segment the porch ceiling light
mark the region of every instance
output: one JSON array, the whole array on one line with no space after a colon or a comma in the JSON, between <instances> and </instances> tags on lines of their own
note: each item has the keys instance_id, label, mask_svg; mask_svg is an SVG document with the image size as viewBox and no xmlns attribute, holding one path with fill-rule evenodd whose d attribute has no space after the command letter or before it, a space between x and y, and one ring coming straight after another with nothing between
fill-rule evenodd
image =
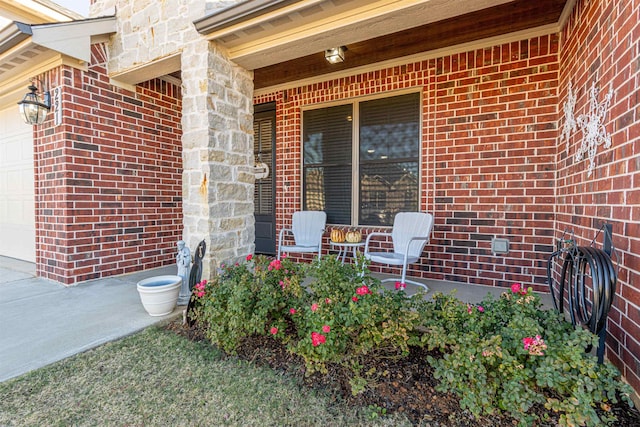
<instances>
[{"instance_id":1,"label":"porch ceiling light","mask_svg":"<svg viewBox=\"0 0 640 427\"><path fill-rule=\"evenodd\" d=\"M41 100L38 89L33 82L28 88L31 91L25 95L22 101L18 102L20 114L26 124L34 125L43 123L47 114L51 107L49 91L45 91Z\"/></svg>"},{"instance_id":2,"label":"porch ceiling light","mask_svg":"<svg viewBox=\"0 0 640 427\"><path fill-rule=\"evenodd\" d=\"M344 52L347 50L345 46L339 46L341 47L336 47L325 50L325 58L329 63L334 64L344 61Z\"/></svg>"}]
</instances>

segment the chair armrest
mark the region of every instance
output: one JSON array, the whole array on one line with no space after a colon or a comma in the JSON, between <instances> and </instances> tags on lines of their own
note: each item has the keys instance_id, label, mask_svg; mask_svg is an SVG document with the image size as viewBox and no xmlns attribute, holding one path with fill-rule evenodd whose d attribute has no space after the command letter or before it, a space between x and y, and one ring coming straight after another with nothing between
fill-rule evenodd
<instances>
[{"instance_id":1,"label":"chair armrest","mask_svg":"<svg viewBox=\"0 0 640 427\"><path fill-rule=\"evenodd\" d=\"M283 238L285 233L291 233L289 234L293 235L293 233L292 229L288 229L284 228L280 230L278 242L278 244L279 248L282 244Z\"/></svg>"},{"instance_id":2,"label":"chair armrest","mask_svg":"<svg viewBox=\"0 0 640 427\"><path fill-rule=\"evenodd\" d=\"M405 263L409 252L409 248L412 242L415 241L425 241L425 243L429 241L430 240L430 236L415 236L417 237L412 237L407 243L405 250Z\"/></svg>"},{"instance_id":3,"label":"chair armrest","mask_svg":"<svg viewBox=\"0 0 640 427\"><path fill-rule=\"evenodd\" d=\"M365 255L369 253L369 244L372 239L374 236L379 237L383 236L388 237L386 236L390 236L393 234L386 232L372 232L367 235L367 238L365 244L364 253Z\"/></svg>"}]
</instances>

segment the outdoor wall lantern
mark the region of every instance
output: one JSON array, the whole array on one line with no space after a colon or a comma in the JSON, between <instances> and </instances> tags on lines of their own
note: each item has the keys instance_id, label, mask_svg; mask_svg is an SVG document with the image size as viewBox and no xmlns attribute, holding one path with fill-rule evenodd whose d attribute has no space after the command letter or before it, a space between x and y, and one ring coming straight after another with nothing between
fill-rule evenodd
<instances>
[{"instance_id":1,"label":"outdoor wall lantern","mask_svg":"<svg viewBox=\"0 0 640 427\"><path fill-rule=\"evenodd\" d=\"M22 101L18 102L20 113L25 123L33 125L43 123L49 110L50 110L51 106L50 94L48 90L44 92L43 96L41 101L38 89L35 85L35 81L34 79L28 89L31 91L25 95Z\"/></svg>"},{"instance_id":2,"label":"outdoor wall lantern","mask_svg":"<svg viewBox=\"0 0 640 427\"><path fill-rule=\"evenodd\" d=\"M330 48L325 51L325 58L329 63L334 64L344 61L344 52L347 50L345 46L339 46L341 47Z\"/></svg>"}]
</instances>

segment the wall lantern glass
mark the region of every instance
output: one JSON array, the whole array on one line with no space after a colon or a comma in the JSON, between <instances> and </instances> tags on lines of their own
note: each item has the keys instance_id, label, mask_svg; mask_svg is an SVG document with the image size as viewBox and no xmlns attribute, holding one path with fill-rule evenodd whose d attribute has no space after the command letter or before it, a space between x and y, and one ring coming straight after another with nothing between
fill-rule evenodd
<instances>
[{"instance_id":1,"label":"wall lantern glass","mask_svg":"<svg viewBox=\"0 0 640 427\"><path fill-rule=\"evenodd\" d=\"M31 91L25 95L22 101L18 102L20 114L26 124L34 125L43 123L47 114L51 107L49 91L45 91L41 100L38 89L33 82L28 88Z\"/></svg>"},{"instance_id":2,"label":"wall lantern glass","mask_svg":"<svg viewBox=\"0 0 640 427\"><path fill-rule=\"evenodd\" d=\"M344 54L347 49L343 46L332 48L325 50L325 58L329 63L334 64L344 61Z\"/></svg>"}]
</instances>

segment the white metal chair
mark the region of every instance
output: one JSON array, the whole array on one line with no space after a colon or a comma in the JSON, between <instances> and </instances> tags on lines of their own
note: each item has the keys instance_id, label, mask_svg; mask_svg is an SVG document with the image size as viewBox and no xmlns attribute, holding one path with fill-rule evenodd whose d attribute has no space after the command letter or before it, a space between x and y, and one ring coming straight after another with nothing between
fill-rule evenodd
<instances>
[{"instance_id":1,"label":"white metal chair","mask_svg":"<svg viewBox=\"0 0 640 427\"><path fill-rule=\"evenodd\" d=\"M320 260L321 255L322 237L325 229L326 221L326 213L322 211L298 211L293 214L292 219L292 225L291 229L284 228L280 230L278 245L277 259L280 259L282 253L317 253ZM285 234L293 234L294 245L283 245L283 241Z\"/></svg>"},{"instance_id":2,"label":"white metal chair","mask_svg":"<svg viewBox=\"0 0 640 427\"><path fill-rule=\"evenodd\" d=\"M400 279L400 283L404 284L408 283L428 289L427 285L411 280L406 280L407 265L417 262L422 252L424 247L429 240L434 224L433 215L429 213L413 212L399 212L394 219L393 228L391 233L383 232L374 232L369 234L366 240L364 254L365 258L372 262L397 266L402 266L402 274ZM391 238L393 245L393 251L379 252L372 252L370 249L370 242L380 237ZM395 278L384 279L383 282L394 281L399 281Z\"/></svg>"}]
</instances>

